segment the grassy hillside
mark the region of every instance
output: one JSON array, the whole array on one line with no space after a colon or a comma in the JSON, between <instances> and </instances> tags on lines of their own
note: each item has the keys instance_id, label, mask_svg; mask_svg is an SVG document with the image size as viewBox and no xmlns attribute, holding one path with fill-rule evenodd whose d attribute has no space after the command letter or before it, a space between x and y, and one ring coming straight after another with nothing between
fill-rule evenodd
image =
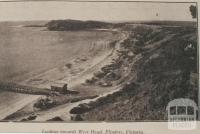
<instances>
[{"instance_id":1,"label":"grassy hillside","mask_svg":"<svg viewBox=\"0 0 200 134\"><path fill-rule=\"evenodd\" d=\"M197 85L197 74L197 30L194 25L189 27L182 26L178 27L170 27L139 24L140 25L131 25L124 27L129 33L129 37L121 45L121 49L118 53L118 58L111 64L106 67L102 68L102 75L96 79L96 83L101 80L109 81L110 83L114 83L119 79L107 79L108 73L115 72L121 77L127 73L129 75L124 78L125 83L120 91L108 96L101 98L94 102L90 102L89 104L85 104L71 110L71 114L81 114L81 120L99 121L102 120L112 121L135 120L166 120L166 107L169 101L178 98L189 98L197 102L198 97L197 96L198 92ZM130 71L126 72L127 68Z\"/></svg>"}]
</instances>

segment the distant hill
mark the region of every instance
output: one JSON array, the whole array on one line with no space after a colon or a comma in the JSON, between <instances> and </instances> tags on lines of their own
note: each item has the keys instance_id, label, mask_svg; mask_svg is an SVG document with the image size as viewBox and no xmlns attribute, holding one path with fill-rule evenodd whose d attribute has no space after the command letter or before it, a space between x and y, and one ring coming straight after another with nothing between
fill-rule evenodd
<instances>
[{"instance_id":1,"label":"distant hill","mask_svg":"<svg viewBox=\"0 0 200 134\"><path fill-rule=\"evenodd\" d=\"M127 22L113 23L97 21L89 21L73 20L70 19L66 20L53 20L45 24L44 26L46 26L48 30L55 31L69 31L86 30L96 29L107 28L120 28L128 24L138 24L155 25L163 25L171 27L178 26L191 27L196 27L197 23L192 21L141 21Z\"/></svg>"},{"instance_id":2,"label":"distant hill","mask_svg":"<svg viewBox=\"0 0 200 134\"><path fill-rule=\"evenodd\" d=\"M49 29L47 30L58 31L66 31L71 30L69 31L85 30L95 29L106 28L110 28L114 25L111 23L109 23L97 21L88 21L72 20L55 20L48 22L45 26Z\"/></svg>"},{"instance_id":3,"label":"distant hill","mask_svg":"<svg viewBox=\"0 0 200 134\"><path fill-rule=\"evenodd\" d=\"M135 25L135 23L142 24L155 25L159 25L174 26L190 26L188 27L193 26L195 26L196 28L197 22L193 21L136 21L134 22L128 22L128 24L134 23Z\"/></svg>"}]
</instances>

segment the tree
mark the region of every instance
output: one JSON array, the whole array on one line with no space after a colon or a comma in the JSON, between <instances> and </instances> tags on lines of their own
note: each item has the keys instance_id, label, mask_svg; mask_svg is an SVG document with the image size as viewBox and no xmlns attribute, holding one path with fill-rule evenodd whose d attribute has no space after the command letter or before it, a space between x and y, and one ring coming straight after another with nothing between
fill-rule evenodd
<instances>
[{"instance_id":1,"label":"tree","mask_svg":"<svg viewBox=\"0 0 200 134\"><path fill-rule=\"evenodd\" d=\"M196 18L197 16L197 11L196 6L192 5L190 6L190 10L192 17L192 18Z\"/></svg>"}]
</instances>

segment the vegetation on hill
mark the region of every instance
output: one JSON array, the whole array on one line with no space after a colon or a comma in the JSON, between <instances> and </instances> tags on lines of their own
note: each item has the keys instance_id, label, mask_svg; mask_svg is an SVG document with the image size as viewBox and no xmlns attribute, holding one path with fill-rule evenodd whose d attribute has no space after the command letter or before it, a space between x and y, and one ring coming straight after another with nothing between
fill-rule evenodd
<instances>
[{"instance_id":1,"label":"vegetation on hill","mask_svg":"<svg viewBox=\"0 0 200 134\"><path fill-rule=\"evenodd\" d=\"M84 30L99 29L116 28L121 28L128 25L137 24L155 25L162 25L171 27L174 26L191 27L192 27L197 24L195 23L197 22L190 21L192 22L186 21L144 21L126 22L116 23L112 23L97 21L89 21L71 20L53 20L44 25L36 25L38 27L42 26L40 27L46 26L48 30L55 31L75 31ZM30 25L30 26L34 26L35 25Z\"/></svg>"},{"instance_id":2,"label":"vegetation on hill","mask_svg":"<svg viewBox=\"0 0 200 134\"><path fill-rule=\"evenodd\" d=\"M48 29L48 30L59 31L70 31L85 30L96 29L105 28L109 28L113 25L110 23L95 21L87 21L71 20L54 20L49 22L46 25Z\"/></svg>"},{"instance_id":3,"label":"vegetation on hill","mask_svg":"<svg viewBox=\"0 0 200 134\"><path fill-rule=\"evenodd\" d=\"M121 46L122 47L117 60L110 65L108 65L106 70L104 69L102 73L106 75L110 68L113 72L118 72L118 75L122 76L126 73L125 69L129 68L128 75L126 79L126 83L120 91L108 96L101 98L94 102L80 106L74 110L72 109L71 114L81 114L82 120L98 121L105 120L111 121L122 120L165 120L167 115L166 108L169 101L178 98L189 98L193 100L197 103L198 95L197 77L193 80L193 75L197 74L197 30L194 25L189 28L183 27L172 27L145 25L131 25L125 30L129 30L129 38L124 41ZM112 83L116 81L116 78L109 81ZM84 112L80 113L75 112L80 111L84 108ZM101 75L100 79L105 79L107 78ZM94 82L98 83L98 79Z\"/></svg>"}]
</instances>

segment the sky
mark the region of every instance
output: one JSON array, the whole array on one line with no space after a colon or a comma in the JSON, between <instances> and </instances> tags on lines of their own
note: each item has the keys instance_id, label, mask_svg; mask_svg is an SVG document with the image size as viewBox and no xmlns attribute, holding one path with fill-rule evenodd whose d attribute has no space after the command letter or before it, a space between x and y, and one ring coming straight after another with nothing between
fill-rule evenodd
<instances>
[{"instance_id":1,"label":"sky","mask_svg":"<svg viewBox=\"0 0 200 134\"><path fill-rule=\"evenodd\" d=\"M186 21L190 21L194 20L191 16L189 9L189 6L193 4L189 3L164 3L130 2L76 2L50 1L46 1L34 2L31 1L27 2L0 2L0 21L14 21L37 20L48 20L65 19L88 20L111 21L138 21L161 20L169 20Z\"/></svg>"}]
</instances>

